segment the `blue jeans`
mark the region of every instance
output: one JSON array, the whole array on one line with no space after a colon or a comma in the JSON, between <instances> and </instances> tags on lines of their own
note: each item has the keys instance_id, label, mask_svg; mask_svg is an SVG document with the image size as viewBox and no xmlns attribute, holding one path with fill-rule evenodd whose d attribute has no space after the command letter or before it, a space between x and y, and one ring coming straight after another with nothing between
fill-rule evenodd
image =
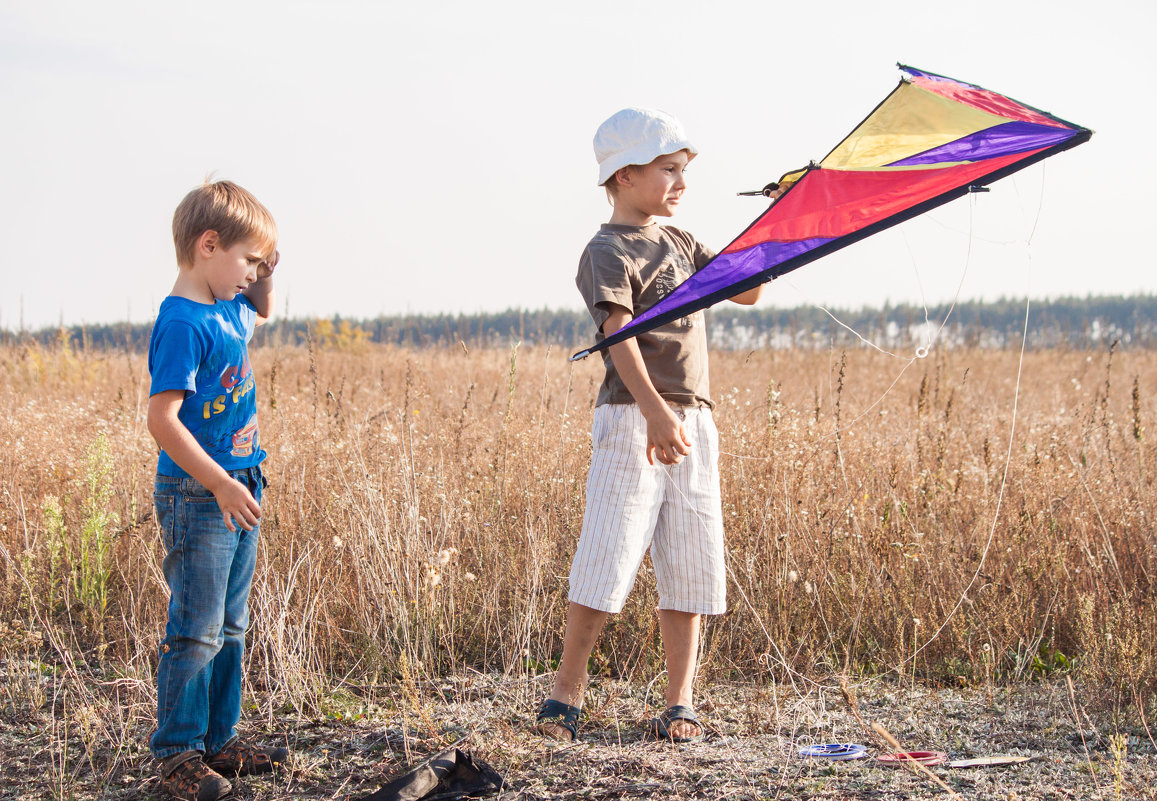
<instances>
[{"instance_id":1,"label":"blue jeans","mask_svg":"<svg viewBox=\"0 0 1157 801\"><path fill-rule=\"evenodd\" d=\"M213 754L233 739L240 712L244 639L248 621L248 600L255 562L259 529L228 531L214 496L195 479L156 476L155 507L166 552L162 567L171 594L164 640L161 645L158 672L158 727L150 741L151 752L160 759L190 750ZM259 466L229 473L247 487L259 503L264 482Z\"/></svg>"}]
</instances>

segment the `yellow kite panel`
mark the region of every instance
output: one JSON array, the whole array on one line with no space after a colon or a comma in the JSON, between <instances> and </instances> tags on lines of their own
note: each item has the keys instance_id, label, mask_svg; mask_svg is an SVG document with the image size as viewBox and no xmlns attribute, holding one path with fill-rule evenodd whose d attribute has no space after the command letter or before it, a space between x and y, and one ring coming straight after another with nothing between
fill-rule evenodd
<instances>
[{"instance_id":1,"label":"yellow kite panel","mask_svg":"<svg viewBox=\"0 0 1157 801\"><path fill-rule=\"evenodd\" d=\"M909 82L903 82L892 95L821 163L821 167L851 170L874 169L946 144L967 135L1007 122L1005 118L966 106L937 94L922 89Z\"/></svg>"}]
</instances>

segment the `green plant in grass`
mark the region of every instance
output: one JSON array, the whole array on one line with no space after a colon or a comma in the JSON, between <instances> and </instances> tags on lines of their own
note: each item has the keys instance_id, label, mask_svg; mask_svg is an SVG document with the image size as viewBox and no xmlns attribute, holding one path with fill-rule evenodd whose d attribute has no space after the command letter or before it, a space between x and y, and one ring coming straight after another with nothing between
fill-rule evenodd
<instances>
[{"instance_id":1,"label":"green plant in grass","mask_svg":"<svg viewBox=\"0 0 1157 801\"><path fill-rule=\"evenodd\" d=\"M1072 660L1057 648L1042 643L1033 657L1029 670L1032 676L1038 678L1044 678L1056 673L1063 673L1069 671L1072 667Z\"/></svg>"},{"instance_id":2,"label":"green plant in grass","mask_svg":"<svg viewBox=\"0 0 1157 801\"><path fill-rule=\"evenodd\" d=\"M111 552L114 539L113 529L119 521L118 515L108 510L113 492L112 484L114 465L107 438L102 433L91 443L86 452L82 480L85 493L83 503L77 557L71 574L76 601L84 606L98 628L102 621L108 602L108 594L111 572Z\"/></svg>"},{"instance_id":3,"label":"green plant in grass","mask_svg":"<svg viewBox=\"0 0 1157 801\"><path fill-rule=\"evenodd\" d=\"M67 591L67 583L63 578L67 545L67 526L65 521L63 508L58 497L49 495L44 498L42 513L46 536L47 572L47 601L49 610L56 610L59 604L64 604ZM31 576L31 564L25 567L25 575Z\"/></svg>"}]
</instances>

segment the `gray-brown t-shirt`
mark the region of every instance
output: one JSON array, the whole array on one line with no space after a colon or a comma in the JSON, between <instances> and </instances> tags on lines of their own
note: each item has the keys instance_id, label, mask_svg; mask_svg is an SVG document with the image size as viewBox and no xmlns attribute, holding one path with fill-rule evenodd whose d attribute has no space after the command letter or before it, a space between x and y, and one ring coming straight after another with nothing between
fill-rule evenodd
<instances>
[{"instance_id":1,"label":"gray-brown t-shirt","mask_svg":"<svg viewBox=\"0 0 1157 801\"><path fill-rule=\"evenodd\" d=\"M655 224L640 226L604 224L588 244L580 260L576 283L599 330L595 341L605 338L601 328L615 305L628 309L635 318L653 306L714 257L714 252L697 242L690 234L677 228ZM651 330L636 337L648 375L661 397L674 404L713 406L709 389L705 316L701 311ZM605 377L598 394L596 405L634 403L634 399L618 374L609 353L604 351Z\"/></svg>"}]
</instances>

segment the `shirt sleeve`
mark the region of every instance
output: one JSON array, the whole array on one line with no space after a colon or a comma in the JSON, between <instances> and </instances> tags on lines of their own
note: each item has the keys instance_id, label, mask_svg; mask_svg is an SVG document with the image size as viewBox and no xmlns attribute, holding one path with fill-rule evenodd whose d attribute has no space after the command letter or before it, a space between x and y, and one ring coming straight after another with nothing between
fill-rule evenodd
<instances>
[{"instance_id":1,"label":"shirt sleeve","mask_svg":"<svg viewBox=\"0 0 1157 801\"><path fill-rule=\"evenodd\" d=\"M587 247L580 262L580 269L577 283L591 315L599 330L610 315L613 306L618 306L634 312L633 270L629 261L620 251L608 245L592 244Z\"/></svg>"},{"instance_id":2,"label":"shirt sleeve","mask_svg":"<svg viewBox=\"0 0 1157 801\"><path fill-rule=\"evenodd\" d=\"M180 389L189 394L196 392L196 375L203 356L202 345L191 326L181 323L171 323L162 327L156 332L150 345L149 366L151 377L150 396L166 391Z\"/></svg>"}]
</instances>

